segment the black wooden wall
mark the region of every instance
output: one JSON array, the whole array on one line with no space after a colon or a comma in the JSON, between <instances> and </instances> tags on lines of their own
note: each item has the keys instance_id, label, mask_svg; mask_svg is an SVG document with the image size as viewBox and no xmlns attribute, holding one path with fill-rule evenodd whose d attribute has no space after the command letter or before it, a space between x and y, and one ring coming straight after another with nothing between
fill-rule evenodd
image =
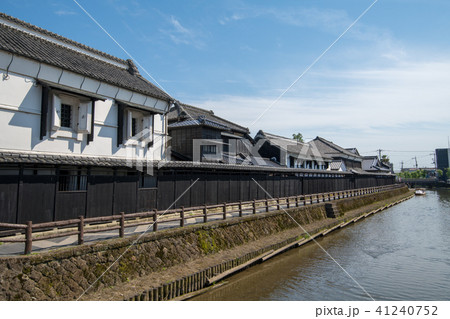
<instances>
[{"instance_id":1,"label":"black wooden wall","mask_svg":"<svg viewBox=\"0 0 450 319\"><path fill-rule=\"evenodd\" d=\"M159 171L157 188L139 188L139 175L121 176L88 176L87 190L78 191L58 191L58 183L57 176L36 175L10 176L0 176L0 222L21 223L31 220L35 223L76 218L81 215L87 217L106 216L122 212L129 213L154 209L163 210L182 206L186 207L271 198L326 192L391 184L395 182L394 177L341 175L333 177L299 177L292 175L280 175L256 173L197 172L173 170L169 171Z\"/></svg>"}]
</instances>

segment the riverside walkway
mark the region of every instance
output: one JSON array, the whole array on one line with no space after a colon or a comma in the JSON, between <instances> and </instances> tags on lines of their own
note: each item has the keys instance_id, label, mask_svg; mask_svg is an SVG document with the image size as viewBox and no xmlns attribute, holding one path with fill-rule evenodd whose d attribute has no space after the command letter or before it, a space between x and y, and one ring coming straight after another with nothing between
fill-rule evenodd
<instances>
[{"instance_id":1,"label":"riverside walkway","mask_svg":"<svg viewBox=\"0 0 450 319\"><path fill-rule=\"evenodd\" d=\"M329 202L344 198L355 197L388 190L403 186L403 185L393 185L335 192L319 194L301 195L292 197L261 200L252 202L227 204L229 211L225 205L223 212L219 212L207 213L206 206L203 214L195 213L194 209L184 209L181 226L177 213L171 211L159 213L157 221L157 229L151 220L146 222L142 225L132 225L123 227L123 236L141 235L141 234L184 226L232 218L237 218L250 215L299 207L320 203ZM77 231L72 231L65 229L60 229L48 230L44 232L33 233L32 252L36 253L54 249L78 245L80 238ZM4 242L9 239L15 240L15 238L22 240L26 236L20 232L15 235L7 237L0 237L0 256L20 255L24 253L25 242ZM96 225L98 231L83 233L83 243L91 243L118 237L118 227L109 227L114 229L109 230L107 225L111 226L111 223L106 223L102 225ZM45 237L49 237L61 231L61 235L56 238L46 239L39 239L40 236ZM221 208L221 205L212 205L211 208ZM64 235L64 232L71 233L70 235Z\"/></svg>"}]
</instances>

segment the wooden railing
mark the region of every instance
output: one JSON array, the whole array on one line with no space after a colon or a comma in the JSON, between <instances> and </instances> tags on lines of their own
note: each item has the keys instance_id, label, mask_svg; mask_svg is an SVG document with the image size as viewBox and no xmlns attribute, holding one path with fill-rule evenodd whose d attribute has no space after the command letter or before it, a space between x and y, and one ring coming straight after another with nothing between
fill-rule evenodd
<instances>
[{"instance_id":1,"label":"wooden railing","mask_svg":"<svg viewBox=\"0 0 450 319\"><path fill-rule=\"evenodd\" d=\"M179 227L184 227L187 219L200 217L205 224L210 217L220 215L225 220L228 214L237 214L240 218L245 214L253 214L288 208L298 207L323 202L375 193L401 187L403 183L383 186L348 190L324 193L286 197L255 200L250 201L218 204L184 208L184 207L162 211L152 210L154 211L126 214L122 213L118 215L88 218L81 216L77 219L33 224L30 220L25 224L0 223L0 228L15 230L23 234L17 238L0 238L0 242L25 242L24 254L31 254L33 241L53 239L74 235L78 235L78 245L84 244L84 234L118 230L120 237L125 237L125 228L151 224L154 232L158 230L158 225L171 222L179 222ZM50 233L46 234L42 231L57 229L57 233ZM100 223L107 224L102 227Z\"/></svg>"}]
</instances>

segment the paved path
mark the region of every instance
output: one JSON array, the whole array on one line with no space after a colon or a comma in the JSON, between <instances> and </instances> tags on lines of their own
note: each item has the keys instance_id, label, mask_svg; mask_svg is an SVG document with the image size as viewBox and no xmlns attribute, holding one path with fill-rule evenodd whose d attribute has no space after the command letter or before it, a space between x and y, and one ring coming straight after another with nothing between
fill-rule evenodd
<instances>
[{"instance_id":1,"label":"paved path","mask_svg":"<svg viewBox=\"0 0 450 319\"><path fill-rule=\"evenodd\" d=\"M78 242L78 235L73 235L71 236L64 236L59 238L44 240L39 240L33 239L32 253L40 252L52 249L71 246L76 246ZM114 238L118 238L119 234L119 230L113 230L96 233L84 233L84 242L87 243ZM21 255L24 251L25 243L2 243L0 246L0 256ZM139 234L153 232L152 224L124 228L125 230L125 236L129 236ZM176 228L180 226L179 221L158 223L158 231L163 229ZM190 218L187 215L185 221L185 226L194 224L203 223L203 217ZM223 215L208 216L208 222L223 219ZM234 213L227 213L227 219L232 218L239 217L239 212ZM243 211L243 216L252 215L252 210L247 211ZM258 208L257 213L267 212L265 208ZM273 211L277 210L277 207L273 207L268 210ZM286 209L288 205L281 205L279 206Z\"/></svg>"},{"instance_id":2,"label":"paved path","mask_svg":"<svg viewBox=\"0 0 450 319\"><path fill-rule=\"evenodd\" d=\"M78 243L78 235L73 235L71 236L65 236L58 238L46 240L39 240L33 239L32 249L32 253L35 253L57 248L72 246L76 246ZM25 243L2 243L0 237L0 256L7 256L24 254ZM84 242L87 243L119 237L119 230L113 230L95 233L84 233ZM152 232L153 230L152 224L147 225L135 226L125 228L125 236L129 236L139 234ZM164 222L158 223L158 231L163 229L176 228L180 226L179 221L175 221L171 222ZM203 223L203 217L190 218L186 215L185 225L189 225ZM219 215L209 216L208 214L208 221L222 220L224 215L220 214ZM239 212L234 213L227 213L227 219L232 218L239 217ZM256 213L261 213L266 212L266 207L256 208ZM250 209L247 211L243 211L242 216L252 215L252 210ZM287 204L280 204L280 209L287 209ZM269 211L276 211L278 207L274 206L269 209ZM336 198L332 197L330 199L326 198L325 202L334 200ZM299 202L299 206L304 206L303 202ZM293 208L295 204L291 204L291 208ZM310 206L310 203L305 204Z\"/></svg>"}]
</instances>

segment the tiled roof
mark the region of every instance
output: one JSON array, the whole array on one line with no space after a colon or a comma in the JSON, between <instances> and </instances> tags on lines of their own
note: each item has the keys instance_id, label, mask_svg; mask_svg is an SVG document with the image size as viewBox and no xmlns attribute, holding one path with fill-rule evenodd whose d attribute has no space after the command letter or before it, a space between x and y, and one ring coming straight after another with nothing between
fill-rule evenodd
<instances>
[{"instance_id":1,"label":"tiled roof","mask_svg":"<svg viewBox=\"0 0 450 319\"><path fill-rule=\"evenodd\" d=\"M230 128L217 122L207 119L199 117L200 118L195 119L191 119L180 122L175 122L167 126L170 128L186 127L193 126L202 125L222 130L230 130Z\"/></svg>"},{"instance_id":2,"label":"tiled roof","mask_svg":"<svg viewBox=\"0 0 450 319\"><path fill-rule=\"evenodd\" d=\"M9 16L0 12L0 20L4 20L32 31L27 32L5 24L0 21L0 49L11 53L54 66L107 83L138 92L163 100L172 100L170 96L147 80L139 74L130 59L126 61L94 49L35 26ZM32 34L33 31L43 35L42 37ZM51 41L43 37L54 39L56 41ZM111 60L111 63L105 62L105 60Z\"/></svg>"},{"instance_id":3,"label":"tiled roof","mask_svg":"<svg viewBox=\"0 0 450 319\"><path fill-rule=\"evenodd\" d=\"M359 152L358 152L357 148L344 148L354 154L355 154L359 156L360 156Z\"/></svg>"},{"instance_id":4,"label":"tiled roof","mask_svg":"<svg viewBox=\"0 0 450 319\"><path fill-rule=\"evenodd\" d=\"M246 134L249 134L249 129L232 122L224 119L214 114L213 110L207 110L197 107L189 105L183 103L179 103L180 109L175 108L171 109L168 115L168 121L173 122L179 120L183 121L186 120L194 120L199 118L200 116L208 120L213 121L222 125L229 127L231 130Z\"/></svg>"},{"instance_id":5,"label":"tiled roof","mask_svg":"<svg viewBox=\"0 0 450 319\"><path fill-rule=\"evenodd\" d=\"M359 168L354 168L350 169L350 171L351 173L359 175L364 175L381 176L392 176L392 175L390 171L384 171L370 172L363 170Z\"/></svg>"},{"instance_id":6,"label":"tiled roof","mask_svg":"<svg viewBox=\"0 0 450 319\"><path fill-rule=\"evenodd\" d=\"M261 138L267 139L272 145L277 146L282 149L290 153L302 155L307 158L316 159L326 160L331 160L331 158L325 154L321 153L320 150L314 151L313 146L307 143L303 143L296 140L281 136L265 132L260 130L255 137L255 140L259 140Z\"/></svg>"},{"instance_id":7,"label":"tiled roof","mask_svg":"<svg viewBox=\"0 0 450 319\"><path fill-rule=\"evenodd\" d=\"M282 166L274 162L269 159L260 157L256 157L251 155L246 156L242 154L238 154L237 156L232 156L227 154L223 154L223 163L229 164L248 165L258 166L269 167L282 167Z\"/></svg>"},{"instance_id":8,"label":"tiled roof","mask_svg":"<svg viewBox=\"0 0 450 319\"><path fill-rule=\"evenodd\" d=\"M199 162L181 161L169 161L165 162L151 161L138 161L136 160L130 161L125 158L101 157L96 156L76 155L49 154L45 153L35 152L4 151L0 151L0 165L11 164L61 165L80 166L113 167L129 167L131 163L135 168L138 164L143 167L150 166L161 168L167 168L206 169L222 170L237 171L269 172L288 173L328 174L330 171L303 169L289 168L278 166L243 165L233 164ZM342 174L349 174L344 172L338 172Z\"/></svg>"},{"instance_id":9,"label":"tiled roof","mask_svg":"<svg viewBox=\"0 0 450 319\"><path fill-rule=\"evenodd\" d=\"M387 167L385 167L383 163L380 163L377 156L365 156L364 158L363 156L362 166L362 170L367 171L381 171L388 172L391 170Z\"/></svg>"},{"instance_id":10,"label":"tiled roof","mask_svg":"<svg viewBox=\"0 0 450 319\"><path fill-rule=\"evenodd\" d=\"M337 145L332 142L325 139L321 137L316 137L315 139L309 142L310 144L314 143L318 150L323 154L333 157L340 157L349 158L360 161L362 160L361 156L358 155L348 150Z\"/></svg>"}]
</instances>

